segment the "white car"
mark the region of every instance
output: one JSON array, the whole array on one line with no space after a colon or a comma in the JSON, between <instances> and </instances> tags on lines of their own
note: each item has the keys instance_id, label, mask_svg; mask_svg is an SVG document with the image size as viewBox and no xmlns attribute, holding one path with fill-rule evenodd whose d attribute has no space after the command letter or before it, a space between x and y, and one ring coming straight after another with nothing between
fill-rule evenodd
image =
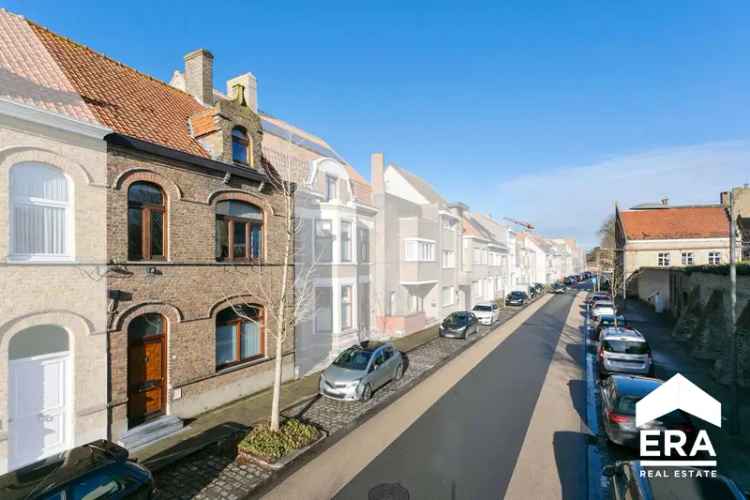
<instances>
[{"instance_id":1,"label":"white car","mask_svg":"<svg viewBox=\"0 0 750 500\"><path fill-rule=\"evenodd\" d=\"M486 325L490 325L495 323L499 317L499 309L497 303L481 303L474 306L472 312L478 319L480 324Z\"/></svg>"},{"instance_id":2,"label":"white car","mask_svg":"<svg viewBox=\"0 0 750 500\"><path fill-rule=\"evenodd\" d=\"M603 315L615 315L615 307L613 301L597 301L591 310L591 315L594 320Z\"/></svg>"}]
</instances>

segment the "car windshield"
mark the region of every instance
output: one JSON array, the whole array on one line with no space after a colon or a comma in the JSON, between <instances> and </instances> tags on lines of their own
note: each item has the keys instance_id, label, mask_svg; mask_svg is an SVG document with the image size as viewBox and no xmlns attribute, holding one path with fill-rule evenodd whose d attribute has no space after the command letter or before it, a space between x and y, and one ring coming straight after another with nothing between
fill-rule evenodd
<instances>
[{"instance_id":1,"label":"car windshield","mask_svg":"<svg viewBox=\"0 0 750 500\"><path fill-rule=\"evenodd\" d=\"M628 354L641 355L649 353L649 348L647 343L643 342L624 340L605 340L603 343L603 349L609 352L623 354Z\"/></svg>"},{"instance_id":2,"label":"car windshield","mask_svg":"<svg viewBox=\"0 0 750 500\"><path fill-rule=\"evenodd\" d=\"M365 370L372 355L372 351L367 351L360 349L348 349L340 354L336 359L333 364L339 367L354 370Z\"/></svg>"},{"instance_id":3,"label":"car windshield","mask_svg":"<svg viewBox=\"0 0 750 500\"><path fill-rule=\"evenodd\" d=\"M463 325L467 323L470 317L468 313L462 312L456 312L458 313L453 313L448 316L445 320L445 324L451 326L459 326Z\"/></svg>"},{"instance_id":4,"label":"car windshield","mask_svg":"<svg viewBox=\"0 0 750 500\"><path fill-rule=\"evenodd\" d=\"M511 295L512 298L521 298L524 296L523 293L519 292L512 292Z\"/></svg>"},{"instance_id":5,"label":"car windshield","mask_svg":"<svg viewBox=\"0 0 750 500\"><path fill-rule=\"evenodd\" d=\"M491 311L491 307L486 305L478 305L473 308L474 311L483 311L487 312Z\"/></svg>"}]
</instances>

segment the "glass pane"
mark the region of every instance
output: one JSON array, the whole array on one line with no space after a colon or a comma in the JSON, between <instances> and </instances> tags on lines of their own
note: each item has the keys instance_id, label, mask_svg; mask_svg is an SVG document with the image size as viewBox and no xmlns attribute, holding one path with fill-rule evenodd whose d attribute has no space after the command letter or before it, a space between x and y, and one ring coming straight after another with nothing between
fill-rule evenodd
<instances>
[{"instance_id":1,"label":"glass pane","mask_svg":"<svg viewBox=\"0 0 750 500\"><path fill-rule=\"evenodd\" d=\"M163 334L163 319L161 315L157 313L148 313L140 316L132 320L128 328L128 337L130 341L139 340L145 337L154 336L158 336Z\"/></svg>"},{"instance_id":2,"label":"glass pane","mask_svg":"<svg viewBox=\"0 0 750 500\"><path fill-rule=\"evenodd\" d=\"M243 141L237 138L233 137L232 142L232 148L233 160L237 162L247 163L248 147Z\"/></svg>"},{"instance_id":3,"label":"glass pane","mask_svg":"<svg viewBox=\"0 0 750 500\"><path fill-rule=\"evenodd\" d=\"M30 197L59 202L66 202L68 198L67 181L62 171L55 168L44 165L25 164L16 166L12 169L12 175L11 182L13 195L20 197Z\"/></svg>"},{"instance_id":4,"label":"glass pane","mask_svg":"<svg viewBox=\"0 0 750 500\"><path fill-rule=\"evenodd\" d=\"M241 324L240 339L240 355L241 359L249 358L261 354L260 337L260 325L257 323L246 321Z\"/></svg>"},{"instance_id":5,"label":"glass pane","mask_svg":"<svg viewBox=\"0 0 750 500\"><path fill-rule=\"evenodd\" d=\"M316 322L316 330L319 332L328 332L332 331L332 322L333 318L332 303L332 288L328 287L316 288L315 298L316 300L315 304L316 308L315 314Z\"/></svg>"},{"instance_id":6,"label":"glass pane","mask_svg":"<svg viewBox=\"0 0 750 500\"><path fill-rule=\"evenodd\" d=\"M150 230L150 239L151 253L152 257L159 257L164 255L163 241L163 212L159 211L151 211Z\"/></svg>"},{"instance_id":7,"label":"glass pane","mask_svg":"<svg viewBox=\"0 0 750 500\"><path fill-rule=\"evenodd\" d=\"M233 225L233 239L234 237L233 246L233 258L242 258L246 256L246 223L234 222Z\"/></svg>"},{"instance_id":8,"label":"glass pane","mask_svg":"<svg viewBox=\"0 0 750 500\"><path fill-rule=\"evenodd\" d=\"M251 232L252 252L251 257L256 258L260 258L262 250L262 237L261 226L257 224L253 224L251 227Z\"/></svg>"},{"instance_id":9,"label":"glass pane","mask_svg":"<svg viewBox=\"0 0 750 500\"><path fill-rule=\"evenodd\" d=\"M37 205L18 204L14 207L13 242L14 253L25 254L64 255L66 251L66 209L61 207L53 207Z\"/></svg>"},{"instance_id":10,"label":"glass pane","mask_svg":"<svg viewBox=\"0 0 750 500\"><path fill-rule=\"evenodd\" d=\"M52 353L69 351L69 341L67 331L61 327L54 325L41 325L27 328L13 336L10 340L8 349L9 351L9 359L13 360Z\"/></svg>"},{"instance_id":11,"label":"glass pane","mask_svg":"<svg viewBox=\"0 0 750 500\"><path fill-rule=\"evenodd\" d=\"M220 218L217 218L216 223L216 249L215 254L218 259L226 259L229 255L228 222Z\"/></svg>"},{"instance_id":12,"label":"glass pane","mask_svg":"<svg viewBox=\"0 0 750 500\"><path fill-rule=\"evenodd\" d=\"M153 184L141 182L132 184L128 191L128 200L130 203L143 204L163 205L163 195L161 189L157 186Z\"/></svg>"},{"instance_id":13,"label":"glass pane","mask_svg":"<svg viewBox=\"0 0 750 500\"><path fill-rule=\"evenodd\" d=\"M227 215L236 218L240 218L259 221L262 221L262 210L259 208L251 204L235 200L227 200L216 203L216 213L222 215Z\"/></svg>"},{"instance_id":14,"label":"glass pane","mask_svg":"<svg viewBox=\"0 0 750 500\"><path fill-rule=\"evenodd\" d=\"M143 258L142 247L143 222L142 217L142 209L138 208L130 208L128 211L128 258L131 260L138 260Z\"/></svg>"},{"instance_id":15,"label":"glass pane","mask_svg":"<svg viewBox=\"0 0 750 500\"><path fill-rule=\"evenodd\" d=\"M216 327L216 365L219 366L238 360L237 345L235 339L235 325L222 325Z\"/></svg>"}]
</instances>

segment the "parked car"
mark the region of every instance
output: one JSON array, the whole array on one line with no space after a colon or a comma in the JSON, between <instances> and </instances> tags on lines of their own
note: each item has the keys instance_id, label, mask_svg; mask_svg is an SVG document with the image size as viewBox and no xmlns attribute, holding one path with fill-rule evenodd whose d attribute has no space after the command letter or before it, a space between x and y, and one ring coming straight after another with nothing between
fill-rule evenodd
<instances>
[{"instance_id":1,"label":"parked car","mask_svg":"<svg viewBox=\"0 0 750 500\"><path fill-rule=\"evenodd\" d=\"M635 411L636 403L663 383L662 380L634 375L617 374L606 378L600 385L602 419L603 427L608 438L612 443L634 448L639 448L639 429L635 424ZM689 443L694 441L696 433L689 416L681 410L677 410L647 424L644 428L659 430L681 430L687 434Z\"/></svg>"},{"instance_id":2,"label":"parked car","mask_svg":"<svg viewBox=\"0 0 750 500\"><path fill-rule=\"evenodd\" d=\"M154 491L154 480L149 470L129 459L128 450L106 440L98 440L43 459L6 474L0 477L0 496L3 500L80 499L125 499L144 500L152 498Z\"/></svg>"},{"instance_id":3,"label":"parked car","mask_svg":"<svg viewBox=\"0 0 750 500\"><path fill-rule=\"evenodd\" d=\"M528 294L522 291L513 291L507 295L505 303L507 305L521 306L525 304L528 300Z\"/></svg>"},{"instance_id":4,"label":"parked car","mask_svg":"<svg viewBox=\"0 0 750 500\"><path fill-rule=\"evenodd\" d=\"M528 291L527 293L530 298L534 298L538 296L540 294L534 286L530 286L528 287Z\"/></svg>"},{"instance_id":5,"label":"parked car","mask_svg":"<svg viewBox=\"0 0 750 500\"><path fill-rule=\"evenodd\" d=\"M605 314L599 316L597 320L593 325L591 339L598 342L603 329L609 328L615 326L615 315ZM618 327L628 327L624 315L617 315L616 322Z\"/></svg>"},{"instance_id":6,"label":"parked car","mask_svg":"<svg viewBox=\"0 0 750 500\"><path fill-rule=\"evenodd\" d=\"M611 300L611 296L610 296L609 292L593 292L588 298L587 296L586 303L588 304L592 304L597 301L600 300Z\"/></svg>"},{"instance_id":7,"label":"parked car","mask_svg":"<svg viewBox=\"0 0 750 500\"><path fill-rule=\"evenodd\" d=\"M544 293L543 292L545 288L545 285L541 283L536 283L532 285L535 289L537 293L538 294Z\"/></svg>"},{"instance_id":8,"label":"parked car","mask_svg":"<svg viewBox=\"0 0 750 500\"><path fill-rule=\"evenodd\" d=\"M678 499L683 500L746 500L746 496L734 481L725 476L718 474L714 477L707 475L700 477L693 473L678 477L670 475L649 475L641 472L646 470L639 460L618 462L604 467L603 475L609 479L612 496L615 500L637 499L662 500ZM694 470L691 466L683 468Z\"/></svg>"},{"instance_id":9,"label":"parked car","mask_svg":"<svg viewBox=\"0 0 750 500\"><path fill-rule=\"evenodd\" d=\"M561 283L554 283L550 289L550 292L554 294L563 294L568 289Z\"/></svg>"},{"instance_id":10,"label":"parked car","mask_svg":"<svg viewBox=\"0 0 750 500\"><path fill-rule=\"evenodd\" d=\"M481 324L488 325L494 324L499 319L499 309L497 303L491 302L493 303L483 303L475 305L472 310L473 313Z\"/></svg>"},{"instance_id":11,"label":"parked car","mask_svg":"<svg viewBox=\"0 0 750 500\"><path fill-rule=\"evenodd\" d=\"M439 327L439 336L449 338L459 338L466 339L469 335L478 333L478 315L473 312L467 311L457 311L448 315L443 321Z\"/></svg>"},{"instance_id":12,"label":"parked car","mask_svg":"<svg viewBox=\"0 0 750 500\"><path fill-rule=\"evenodd\" d=\"M402 355L391 342L376 342L368 341L351 347L340 353L334 362L320 374L319 391L321 395L334 399L349 401L359 400L368 401L376 390L393 379L398 380L402 377L404 370L404 363Z\"/></svg>"},{"instance_id":13,"label":"parked car","mask_svg":"<svg viewBox=\"0 0 750 500\"><path fill-rule=\"evenodd\" d=\"M626 373L642 375L653 375L654 366L650 347L644 337L636 330L619 327L611 327L602 330L598 349L598 369L601 377L611 373Z\"/></svg>"},{"instance_id":14,"label":"parked car","mask_svg":"<svg viewBox=\"0 0 750 500\"><path fill-rule=\"evenodd\" d=\"M590 310L591 310L591 316L593 320L597 321L599 317L606 314L611 315L615 315L615 304L611 301L605 300L601 300L594 303Z\"/></svg>"}]
</instances>

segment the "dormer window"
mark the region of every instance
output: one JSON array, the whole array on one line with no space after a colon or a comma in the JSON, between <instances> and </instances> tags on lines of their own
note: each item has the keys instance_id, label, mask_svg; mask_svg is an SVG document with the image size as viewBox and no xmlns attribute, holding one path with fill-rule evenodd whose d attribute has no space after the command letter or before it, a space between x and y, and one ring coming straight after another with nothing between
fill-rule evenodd
<instances>
[{"instance_id":1,"label":"dormer window","mask_svg":"<svg viewBox=\"0 0 750 500\"><path fill-rule=\"evenodd\" d=\"M244 164L251 164L252 156L250 148L250 142L246 130L242 127L237 126L232 131L232 158L234 162Z\"/></svg>"},{"instance_id":2,"label":"dormer window","mask_svg":"<svg viewBox=\"0 0 750 500\"><path fill-rule=\"evenodd\" d=\"M337 199L338 195L337 190L337 178L330 175L326 175L325 180L325 197L326 201L331 201Z\"/></svg>"}]
</instances>

